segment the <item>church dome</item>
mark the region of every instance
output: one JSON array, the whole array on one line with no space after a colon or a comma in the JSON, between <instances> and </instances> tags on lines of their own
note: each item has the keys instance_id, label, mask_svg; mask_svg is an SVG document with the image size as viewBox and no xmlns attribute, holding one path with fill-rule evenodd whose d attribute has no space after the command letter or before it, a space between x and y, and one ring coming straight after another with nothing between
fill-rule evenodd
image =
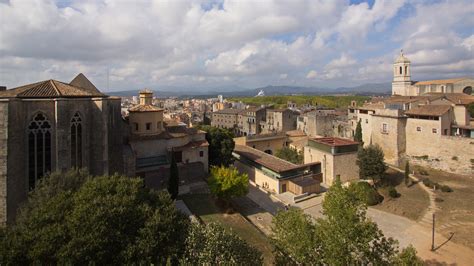
<instances>
[{"instance_id":1,"label":"church dome","mask_svg":"<svg viewBox=\"0 0 474 266\"><path fill-rule=\"evenodd\" d=\"M410 63L410 60L406 57L404 56L403 51L402 49L400 52L400 54L396 61L394 62L397 63Z\"/></svg>"}]
</instances>

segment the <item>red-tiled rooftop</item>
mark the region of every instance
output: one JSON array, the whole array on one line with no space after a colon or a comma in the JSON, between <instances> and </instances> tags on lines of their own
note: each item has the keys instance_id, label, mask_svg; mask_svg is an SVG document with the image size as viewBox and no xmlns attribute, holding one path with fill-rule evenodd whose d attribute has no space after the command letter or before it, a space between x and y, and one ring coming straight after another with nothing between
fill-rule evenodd
<instances>
[{"instance_id":1,"label":"red-tiled rooftop","mask_svg":"<svg viewBox=\"0 0 474 266\"><path fill-rule=\"evenodd\" d=\"M358 145L359 143L348 139L344 139L335 137L325 137L321 138L316 138L312 139L313 141L330 146L341 146L354 145Z\"/></svg>"}]
</instances>

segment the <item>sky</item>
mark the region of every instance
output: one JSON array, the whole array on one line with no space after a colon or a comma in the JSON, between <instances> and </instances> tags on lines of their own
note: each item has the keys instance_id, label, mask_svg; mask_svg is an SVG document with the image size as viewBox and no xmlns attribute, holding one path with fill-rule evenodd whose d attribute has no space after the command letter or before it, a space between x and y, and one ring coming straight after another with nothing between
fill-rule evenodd
<instances>
[{"instance_id":1,"label":"sky","mask_svg":"<svg viewBox=\"0 0 474 266\"><path fill-rule=\"evenodd\" d=\"M412 63L412 80L422 80L469 76L474 78L474 0L433 1L413 0L373 0L369 1L325 0L285 0L195 1L173 0L169 1L115 0L0 0L0 84L10 88L42 80L53 79L68 82L79 73L84 73L101 91L132 90L145 88L158 89L173 87L196 89L233 87L254 88L269 85L288 85L332 88L343 86L355 86L367 83L392 82L392 63L402 50Z\"/></svg>"}]
</instances>

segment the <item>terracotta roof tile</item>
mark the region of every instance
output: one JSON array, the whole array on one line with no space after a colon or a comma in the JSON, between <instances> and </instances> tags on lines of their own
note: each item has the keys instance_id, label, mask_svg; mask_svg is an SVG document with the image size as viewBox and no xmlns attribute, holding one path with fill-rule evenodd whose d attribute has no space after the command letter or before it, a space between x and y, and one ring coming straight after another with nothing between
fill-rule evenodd
<instances>
[{"instance_id":1,"label":"terracotta roof tile","mask_svg":"<svg viewBox=\"0 0 474 266\"><path fill-rule=\"evenodd\" d=\"M253 148L247 146L241 145L235 145L234 152L241 156L253 161L270 169L274 171L279 173L295 169L301 168L306 166L298 165L294 164L274 156Z\"/></svg>"},{"instance_id":2,"label":"terracotta roof tile","mask_svg":"<svg viewBox=\"0 0 474 266\"><path fill-rule=\"evenodd\" d=\"M127 111L132 112L159 112L164 110L162 109L152 105L137 105L132 107Z\"/></svg>"},{"instance_id":3,"label":"terracotta roof tile","mask_svg":"<svg viewBox=\"0 0 474 266\"><path fill-rule=\"evenodd\" d=\"M440 84L444 84L455 83L469 78L465 77L463 77L461 78L446 79L434 80L420 81L414 82L414 85L423 85Z\"/></svg>"}]
</instances>

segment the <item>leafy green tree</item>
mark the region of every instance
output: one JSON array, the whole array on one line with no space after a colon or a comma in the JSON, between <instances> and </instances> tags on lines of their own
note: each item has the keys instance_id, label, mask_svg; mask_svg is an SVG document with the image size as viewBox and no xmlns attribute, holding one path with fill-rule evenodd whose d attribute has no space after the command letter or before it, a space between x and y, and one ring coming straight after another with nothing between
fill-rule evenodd
<instances>
[{"instance_id":1,"label":"leafy green tree","mask_svg":"<svg viewBox=\"0 0 474 266\"><path fill-rule=\"evenodd\" d=\"M474 103L472 103L468 105L468 111L470 114L471 118L474 118Z\"/></svg>"},{"instance_id":2,"label":"leafy green tree","mask_svg":"<svg viewBox=\"0 0 474 266\"><path fill-rule=\"evenodd\" d=\"M177 260L184 252L184 243L189 222L184 216L177 211L167 192L154 192L144 188L142 179L117 176L106 176L92 178L71 172L64 175L56 174L44 178L31 194L25 206L21 208L15 224L8 227L0 244L1 265L46 264L126 264L130 263L159 264L167 260ZM73 180L74 174L78 178L77 182Z\"/></svg>"},{"instance_id":3,"label":"leafy green tree","mask_svg":"<svg viewBox=\"0 0 474 266\"><path fill-rule=\"evenodd\" d=\"M282 159L295 164L302 164L304 160L304 154L301 152L299 152L294 149L288 147L284 147L282 148L277 150L275 154L275 156Z\"/></svg>"},{"instance_id":4,"label":"leafy green tree","mask_svg":"<svg viewBox=\"0 0 474 266\"><path fill-rule=\"evenodd\" d=\"M170 177L169 177L167 189L172 199L176 199L179 193L179 172L178 168L174 155L171 156L170 171Z\"/></svg>"},{"instance_id":5,"label":"leafy green tree","mask_svg":"<svg viewBox=\"0 0 474 266\"><path fill-rule=\"evenodd\" d=\"M361 143L360 144L360 146L363 146L364 142L363 141L362 131L361 124L361 119L359 119L359 121L357 123L356 130L354 136L354 141Z\"/></svg>"},{"instance_id":6,"label":"leafy green tree","mask_svg":"<svg viewBox=\"0 0 474 266\"><path fill-rule=\"evenodd\" d=\"M320 247L320 243L316 234L316 226L311 217L306 214L305 215L301 209L291 208L287 211L279 211L272 221L272 230L273 234L272 238L272 242L275 248L274 251L276 260L278 265L301 264L311 264L319 260L318 255Z\"/></svg>"},{"instance_id":7,"label":"leafy green tree","mask_svg":"<svg viewBox=\"0 0 474 266\"><path fill-rule=\"evenodd\" d=\"M384 154L380 146L371 144L368 147L359 149L356 162L359 167L359 174L361 179L371 179L375 182L383 178L384 174L388 167L384 162Z\"/></svg>"},{"instance_id":8,"label":"leafy green tree","mask_svg":"<svg viewBox=\"0 0 474 266\"><path fill-rule=\"evenodd\" d=\"M190 227L188 236L186 240L186 250L183 258L180 264L189 265L262 265L263 260L261 252L250 246L238 236L231 231L226 231L221 225L214 223L210 223L206 225L194 224Z\"/></svg>"},{"instance_id":9,"label":"leafy green tree","mask_svg":"<svg viewBox=\"0 0 474 266\"><path fill-rule=\"evenodd\" d=\"M407 187L411 185L411 180L409 176L410 174L410 168L409 163L410 162L406 161L405 168L404 178L404 182Z\"/></svg>"},{"instance_id":10,"label":"leafy green tree","mask_svg":"<svg viewBox=\"0 0 474 266\"><path fill-rule=\"evenodd\" d=\"M424 265L424 264L423 260L418 257L416 249L411 245L409 245L409 246L403 249L397 256L394 264L396 265L403 266L420 266Z\"/></svg>"},{"instance_id":11,"label":"leafy green tree","mask_svg":"<svg viewBox=\"0 0 474 266\"><path fill-rule=\"evenodd\" d=\"M366 182L354 182L349 185L348 189L350 193L354 195L357 199L364 203L368 206L372 206L377 204L383 201L384 197L378 193L378 191L372 186Z\"/></svg>"},{"instance_id":12,"label":"leafy green tree","mask_svg":"<svg viewBox=\"0 0 474 266\"><path fill-rule=\"evenodd\" d=\"M223 128L219 128L203 125L205 126L198 126L197 128L206 132L206 139L209 143L208 154L209 152L209 165L212 166L222 166L220 165L228 166L233 163L233 158L232 153L234 149L235 144L233 139L234 135L228 130Z\"/></svg>"},{"instance_id":13,"label":"leafy green tree","mask_svg":"<svg viewBox=\"0 0 474 266\"><path fill-rule=\"evenodd\" d=\"M221 166L219 167L215 166L211 168L211 174L209 178L209 187L212 194L218 198L223 200L228 201L232 198L246 195L248 192L249 179L247 174L240 174L238 170L234 166L228 167Z\"/></svg>"},{"instance_id":14,"label":"leafy green tree","mask_svg":"<svg viewBox=\"0 0 474 266\"><path fill-rule=\"evenodd\" d=\"M347 188L342 187L340 180L336 180L327 193L323 202L323 210L324 218L317 220L317 232L321 246L321 252L322 264L333 265L390 265L397 253L397 245L396 241L390 238L385 238L382 232L375 223L366 218L366 207L355 195L351 194Z\"/></svg>"}]
</instances>

